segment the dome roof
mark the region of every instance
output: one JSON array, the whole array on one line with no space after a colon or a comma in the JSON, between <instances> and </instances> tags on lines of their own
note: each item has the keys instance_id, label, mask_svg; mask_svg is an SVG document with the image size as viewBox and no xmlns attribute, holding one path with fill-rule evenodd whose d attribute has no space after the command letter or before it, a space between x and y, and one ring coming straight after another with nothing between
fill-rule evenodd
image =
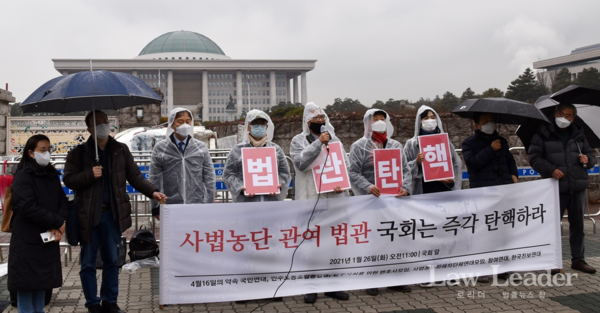
<instances>
[{"instance_id":1,"label":"dome roof","mask_svg":"<svg viewBox=\"0 0 600 313\"><path fill-rule=\"evenodd\" d=\"M197 33L188 31L182 31L177 31L166 33L149 42L139 54L139 56L151 54L175 52L190 52L207 53L225 55L225 54L217 44L207 37Z\"/></svg>"}]
</instances>

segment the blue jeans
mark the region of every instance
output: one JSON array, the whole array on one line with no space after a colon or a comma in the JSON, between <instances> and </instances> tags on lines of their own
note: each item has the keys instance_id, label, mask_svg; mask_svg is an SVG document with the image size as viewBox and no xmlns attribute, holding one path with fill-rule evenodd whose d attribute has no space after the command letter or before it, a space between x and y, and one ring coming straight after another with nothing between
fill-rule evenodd
<instances>
[{"instance_id":1,"label":"blue jeans","mask_svg":"<svg viewBox=\"0 0 600 313\"><path fill-rule=\"evenodd\" d=\"M85 306L99 305L101 300L105 303L116 303L118 296L118 282L119 268L117 264L118 246L121 236L120 227L114 219L112 211L102 211L101 222L91 230L91 242L82 242L81 249L81 266L80 277L86 301ZM98 249L100 247L103 264L102 275L102 282L99 299L97 293L96 262Z\"/></svg>"},{"instance_id":2,"label":"blue jeans","mask_svg":"<svg viewBox=\"0 0 600 313\"><path fill-rule=\"evenodd\" d=\"M43 310L45 298L45 293L44 289L39 291L23 291L17 292L18 312L21 313L43 313Z\"/></svg>"}]
</instances>

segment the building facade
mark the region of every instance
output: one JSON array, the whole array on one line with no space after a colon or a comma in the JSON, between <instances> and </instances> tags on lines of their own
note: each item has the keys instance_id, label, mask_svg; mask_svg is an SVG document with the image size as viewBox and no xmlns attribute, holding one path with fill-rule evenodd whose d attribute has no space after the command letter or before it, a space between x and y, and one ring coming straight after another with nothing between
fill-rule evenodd
<instances>
[{"instance_id":1,"label":"building facade","mask_svg":"<svg viewBox=\"0 0 600 313\"><path fill-rule=\"evenodd\" d=\"M538 61L533 63L533 68L539 70L538 78L550 88L554 82L554 78L558 72L563 68L567 68L571 72L573 82L577 77L578 73L582 72L586 68L594 67L600 70L600 44L587 46L578 48L574 50L568 55Z\"/></svg>"},{"instance_id":2,"label":"building facade","mask_svg":"<svg viewBox=\"0 0 600 313\"><path fill-rule=\"evenodd\" d=\"M146 45L137 57L130 59L53 59L55 69L64 75L92 69L125 72L140 78L151 87L159 89L166 97L161 109L162 116L167 116L173 107L182 107L192 110L201 121L227 121L239 118L244 110L257 109L266 110L280 102L307 103L307 72L314 69L316 60L254 60L232 59L226 55L219 46L207 37L190 31L176 31L161 35Z\"/></svg>"}]
</instances>

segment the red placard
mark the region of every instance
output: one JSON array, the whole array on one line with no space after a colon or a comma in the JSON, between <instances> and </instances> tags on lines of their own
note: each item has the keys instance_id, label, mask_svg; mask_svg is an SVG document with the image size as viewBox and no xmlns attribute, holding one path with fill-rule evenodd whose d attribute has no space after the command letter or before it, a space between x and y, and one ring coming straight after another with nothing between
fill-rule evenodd
<instances>
[{"instance_id":1,"label":"red placard","mask_svg":"<svg viewBox=\"0 0 600 313\"><path fill-rule=\"evenodd\" d=\"M275 147L262 147L260 148L242 148L243 180L245 189L245 194L257 194L257 195L274 193L279 194L278 168Z\"/></svg>"},{"instance_id":2,"label":"red placard","mask_svg":"<svg viewBox=\"0 0 600 313\"><path fill-rule=\"evenodd\" d=\"M420 152L424 154L424 159L422 165L423 173L425 182L449 179L454 179L454 173L448 136L445 132L441 134L427 135L418 137L419 142Z\"/></svg>"},{"instance_id":3,"label":"red placard","mask_svg":"<svg viewBox=\"0 0 600 313\"><path fill-rule=\"evenodd\" d=\"M313 167L312 171L316 189L318 193L325 193L334 191L335 187L339 186L344 190L349 189L350 185L344 157L345 153L342 149L339 142L329 143L329 155L325 164L320 164Z\"/></svg>"},{"instance_id":4,"label":"red placard","mask_svg":"<svg viewBox=\"0 0 600 313\"><path fill-rule=\"evenodd\" d=\"M375 184L378 189L379 189L381 194L391 194L395 195L398 194L403 183L402 161L402 156L401 149L374 149L374 156Z\"/></svg>"}]
</instances>

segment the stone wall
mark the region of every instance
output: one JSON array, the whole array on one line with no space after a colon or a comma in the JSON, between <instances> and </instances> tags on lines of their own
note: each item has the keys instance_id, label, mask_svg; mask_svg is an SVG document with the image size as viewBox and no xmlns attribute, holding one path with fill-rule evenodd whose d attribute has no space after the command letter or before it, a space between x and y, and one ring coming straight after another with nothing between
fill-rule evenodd
<instances>
[{"instance_id":1,"label":"stone wall","mask_svg":"<svg viewBox=\"0 0 600 313\"><path fill-rule=\"evenodd\" d=\"M342 142L346 151L349 152L351 144L363 136L364 131L363 116L355 114L340 116L334 116L330 117L336 135ZM462 149L462 140L472 135L475 129L473 122L450 113L440 113L444 129L449 135L450 140L457 149ZM273 118L275 126L274 142L281 146L285 153L289 155L290 144L293 137L302 132L302 121L300 117ZM415 115L405 114L392 115L394 130L392 138L398 140L404 145L406 141L414 136L415 128ZM522 143L515 133L517 126L513 125L499 125L499 133L508 140L510 147L522 147ZM219 137L223 137L237 134L237 122L228 122L206 127L217 132ZM598 176L590 176L590 199L597 202L600 198L600 193L598 181ZM523 150L515 149L513 153L518 166L528 166L527 153ZM463 187L468 189L468 182L464 182Z\"/></svg>"}]
</instances>

